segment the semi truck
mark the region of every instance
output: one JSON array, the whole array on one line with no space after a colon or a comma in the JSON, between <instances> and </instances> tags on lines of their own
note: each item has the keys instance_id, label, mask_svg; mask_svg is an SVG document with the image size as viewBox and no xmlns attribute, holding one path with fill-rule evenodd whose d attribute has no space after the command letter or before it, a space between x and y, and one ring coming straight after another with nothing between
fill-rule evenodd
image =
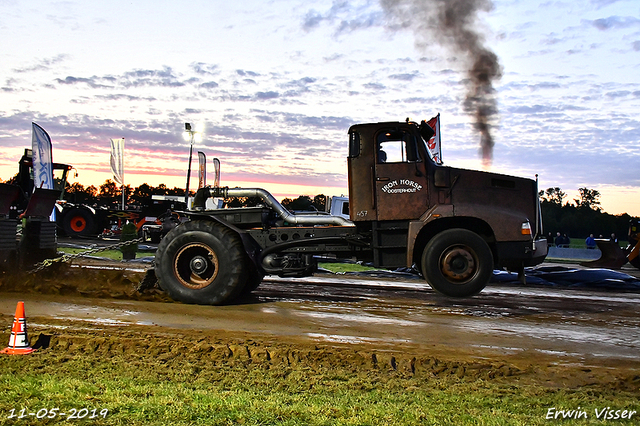
<instances>
[{"instance_id":1,"label":"semi truck","mask_svg":"<svg viewBox=\"0 0 640 426\"><path fill-rule=\"evenodd\" d=\"M159 244L153 268L148 272L173 299L186 303L219 305L249 293L257 288L265 275L300 277L311 275L317 269L317 256L362 260L380 268L412 267L418 271L434 290L449 297L468 297L477 294L488 284L495 268L517 272L524 281L524 268L542 263L547 253L547 242L543 235L537 185L538 180L444 166L433 161L426 145L434 131L424 120L420 123L407 120L403 122L384 122L352 125L348 131L348 182L349 218L323 214L296 214L288 211L264 188L205 187L197 191L192 210L183 212L189 219L169 232ZM206 201L212 197L260 197L262 204L254 207L207 210Z\"/></svg>"}]
</instances>

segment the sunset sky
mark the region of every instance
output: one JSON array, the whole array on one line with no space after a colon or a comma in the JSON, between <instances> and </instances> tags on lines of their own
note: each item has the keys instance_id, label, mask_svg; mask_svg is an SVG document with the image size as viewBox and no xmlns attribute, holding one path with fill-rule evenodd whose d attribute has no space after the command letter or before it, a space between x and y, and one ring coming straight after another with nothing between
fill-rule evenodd
<instances>
[{"instance_id":1,"label":"sunset sky","mask_svg":"<svg viewBox=\"0 0 640 426\"><path fill-rule=\"evenodd\" d=\"M430 21L442 0L318 1L122 1L42 1L0 0L0 180L14 176L23 149L31 145L31 121L40 124L53 139L53 161L72 164L80 175L70 181L98 186L111 176L109 165L109 139L125 137L125 183L185 187L189 144L182 136L185 122L203 125L202 140L193 149L222 160L222 185L266 188L280 199L286 196L347 193L346 171L347 129L356 123L429 119L440 112L444 163L451 166L492 171L540 179L540 188L559 187L574 199L580 186L597 189L605 212L640 215L640 4L637 0L574 0L568 1L468 0L478 8L473 28L483 46L497 56L502 76L493 83L497 110L491 129L495 144L491 164L483 164L479 136L465 107L468 61ZM190 187L197 185L195 166Z\"/></svg>"}]
</instances>

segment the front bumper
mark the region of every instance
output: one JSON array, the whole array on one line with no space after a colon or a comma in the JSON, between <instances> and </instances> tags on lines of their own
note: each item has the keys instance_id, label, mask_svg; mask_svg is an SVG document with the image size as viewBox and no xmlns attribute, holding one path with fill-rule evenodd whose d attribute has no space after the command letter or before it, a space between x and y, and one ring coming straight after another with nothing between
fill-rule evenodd
<instances>
[{"instance_id":1,"label":"front bumper","mask_svg":"<svg viewBox=\"0 0 640 426\"><path fill-rule=\"evenodd\" d=\"M496 267L501 268L505 267L511 270L516 270L522 267L535 266L541 264L545 259L548 252L548 248L546 239L539 239L534 241L500 242L496 244Z\"/></svg>"}]
</instances>

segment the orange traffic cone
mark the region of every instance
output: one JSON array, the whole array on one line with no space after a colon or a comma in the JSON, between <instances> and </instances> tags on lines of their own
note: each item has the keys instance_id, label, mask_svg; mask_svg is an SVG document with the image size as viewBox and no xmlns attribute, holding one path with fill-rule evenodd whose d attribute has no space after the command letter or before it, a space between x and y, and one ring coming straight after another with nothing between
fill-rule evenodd
<instances>
[{"instance_id":1,"label":"orange traffic cone","mask_svg":"<svg viewBox=\"0 0 640 426\"><path fill-rule=\"evenodd\" d=\"M9 342L9 346L0 352L6 354L18 355L29 354L35 351L32 347L31 349L27 335L26 321L24 305L24 302L20 301L17 305L14 321L13 323L11 336Z\"/></svg>"}]
</instances>

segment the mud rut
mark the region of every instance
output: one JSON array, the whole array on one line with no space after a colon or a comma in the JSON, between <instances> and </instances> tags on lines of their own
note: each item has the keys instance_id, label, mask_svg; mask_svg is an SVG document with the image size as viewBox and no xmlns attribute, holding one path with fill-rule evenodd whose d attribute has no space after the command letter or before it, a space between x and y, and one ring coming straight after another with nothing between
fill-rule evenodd
<instances>
[{"instance_id":1,"label":"mud rut","mask_svg":"<svg viewBox=\"0 0 640 426\"><path fill-rule=\"evenodd\" d=\"M190 330L138 325L105 325L43 317L30 317L27 308L29 337L33 347L38 349L42 363L56 364L78 355L103 359L123 357L166 374L187 374L191 371L203 376L219 374L219 367L280 369L284 371L303 370L307 372L335 370L363 373L373 372L395 378L416 377L425 379L486 380L519 381L557 389L591 386L612 391L625 391L640 395L640 375L634 363L585 367L571 362L556 362L542 356L530 357L479 357L466 352L457 353L449 348L435 345L428 351L408 345L399 345L396 349L368 344L313 343L295 336L275 336L216 330ZM141 293L135 290L143 275L143 271L73 268L62 264L56 270L18 278L4 275L0 277L0 292L7 293L81 296L95 298L137 300L176 304L160 290L151 289ZM0 315L0 321L6 325L0 335L0 345L9 339L12 315Z\"/></svg>"}]
</instances>

